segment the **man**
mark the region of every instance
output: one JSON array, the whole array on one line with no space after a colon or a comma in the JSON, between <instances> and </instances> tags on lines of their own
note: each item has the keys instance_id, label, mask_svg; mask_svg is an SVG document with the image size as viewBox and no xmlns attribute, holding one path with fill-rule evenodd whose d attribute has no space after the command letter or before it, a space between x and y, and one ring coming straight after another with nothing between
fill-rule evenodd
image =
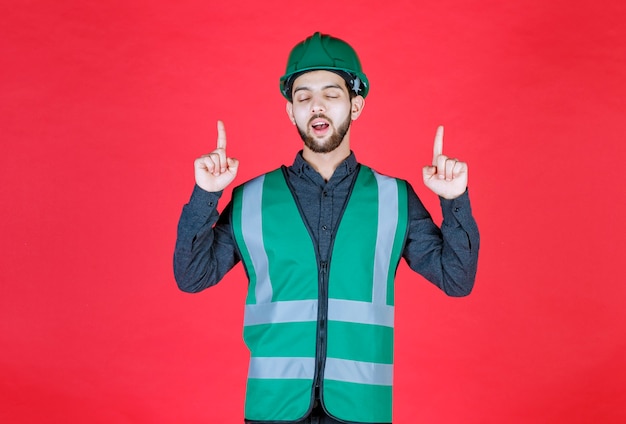
<instances>
[{"instance_id":1,"label":"man","mask_svg":"<svg viewBox=\"0 0 626 424\"><path fill-rule=\"evenodd\" d=\"M286 111L305 144L290 167L284 166L233 189L232 200L220 216L216 209L221 192L233 182L240 164L227 155L224 123L218 122L217 150L195 160L196 187L180 218L174 261L175 277L182 291L196 292L216 284L237 262L242 261L249 279L244 321L244 339L251 353L246 394L245 423L390 423L392 418L392 398L394 274L400 259L451 296L465 296L473 289L480 237L471 212L467 191L468 164L442 155L443 127L436 131L432 164L423 168L423 181L440 199L444 219L441 229L436 226L408 182L382 175L357 161L350 149L350 125L361 115L370 86L354 49L342 40L317 33L295 46L290 55L285 75L281 79L281 92L287 100Z\"/></svg>"}]
</instances>

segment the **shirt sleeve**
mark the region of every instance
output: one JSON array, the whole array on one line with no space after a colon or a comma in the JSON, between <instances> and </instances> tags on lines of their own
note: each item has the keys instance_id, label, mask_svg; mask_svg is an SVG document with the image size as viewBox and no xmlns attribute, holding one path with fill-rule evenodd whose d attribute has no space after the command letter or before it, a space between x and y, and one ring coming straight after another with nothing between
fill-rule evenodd
<instances>
[{"instance_id":1,"label":"shirt sleeve","mask_svg":"<svg viewBox=\"0 0 626 424\"><path fill-rule=\"evenodd\" d=\"M411 186L409 185L408 193L409 221L408 233L403 256L411 269L423 276L450 296L466 296L472 291L476 275L480 238L477 225L472 215L468 192L452 200L440 198L443 220L441 228L436 225Z\"/></svg>"},{"instance_id":2,"label":"shirt sleeve","mask_svg":"<svg viewBox=\"0 0 626 424\"><path fill-rule=\"evenodd\" d=\"M189 202L184 206L179 220L174 255L174 275L179 288L186 292L198 292L218 283L228 271L238 263L240 259L232 236L230 218L230 202L220 216L217 210L217 205L222 192L214 193L205 191L196 185L194 189Z\"/></svg>"}]
</instances>

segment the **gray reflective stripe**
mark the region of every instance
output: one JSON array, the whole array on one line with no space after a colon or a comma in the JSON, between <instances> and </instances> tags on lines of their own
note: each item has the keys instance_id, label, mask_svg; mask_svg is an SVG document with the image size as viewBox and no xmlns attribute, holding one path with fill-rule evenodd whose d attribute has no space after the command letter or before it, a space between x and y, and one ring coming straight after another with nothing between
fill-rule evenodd
<instances>
[{"instance_id":1,"label":"gray reflective stripe","mask_svg":"<svg viewBox=\"0 0 626 424\"><path fill-rule=\"evenodd\" d=\"M285 301L260 304L250 304L245 306L244 326L274 323L301 322L312 321L317 321L317 310L318 300L298 300L296 301Z\"/></svg>"},{"instance_id":2,"label":"gray reflective stripe","mask_svg":"<svg viewBox=\"0 0 626 424\"><path fill-rule=\"evenodd\" d=\"M314 379L315 359L306 357L251 357L249 367L248 378L271 379Z\"/></svg>"},{"instance_id":3,"label":"gray reflective stripe","mask_svg":"<svg viewBox=\"0 0 626 424\"><path fill-rule=\"evenodd\" d=\"M386 305L387 301L387 285L389 269L398 220L398 189L396 180L392 178L382 175L372 170L378 185L378 225L373 274L374 281L373 285L372 302L378 305Z\"/></svg>"},{"instance_id":4,"label":"gray reflective stripe","mask_svg":"<svg viewBox=\"0 0 626 424\"><path fill-rule=\"evenodd\" d=\"M352 383L369 384L385 386L391 386L393 379L393 365L389 364L383 364L348 360L333 358L327 358L326 361L324 375L325 379Z\"/></svg>"},{"instance_id":5,"label":"gray reflective stripe","mask_svg":"<svg viewBox=\"0 0 626 424\"><path fill-rule=\"evenodd\" d=\"M286 301L261 304L250 304L245 306L244 326L275 323L300 322L309 322L317 320L318 300L301 300L299 301ZM375 305L371 303L339 299L328 299L328 320L394 327L394 307L389 305Z\"/></svg>"},{"instance_id":6,"label":"gray reflective stripe","mask_svg":"<svg viewBox=\"0 0 626 424\"><path fill-rule=\"evenodd\" d=\"M390 327L394 327L394 307L387 305L376 305L372 303L337 299L328 299L328 320L368 324Z\"/></svg>"},{"instance_id":7,"label":"gray reflective stripe","mask_svg":"<svg viewBox=\"0 0 626 424\"><path fill-rule=\"evenodd\" d=\"M248 249L256 277L255 293L256 303L266 303L271 302L272 296L272 287L269 275L269 270L267 254L264 248L262 226L262 196L263 190L264 174L243 186L242 201L242 213L241 228L242 234L245 244ZM258 249L250 247L259 245Z\"/></svg>"}]
</instances>

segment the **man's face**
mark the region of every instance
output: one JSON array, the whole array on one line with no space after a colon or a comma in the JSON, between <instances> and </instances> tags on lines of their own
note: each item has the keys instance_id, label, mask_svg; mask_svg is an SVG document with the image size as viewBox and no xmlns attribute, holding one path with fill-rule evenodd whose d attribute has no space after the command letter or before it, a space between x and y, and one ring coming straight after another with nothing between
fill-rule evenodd
<instances>
[{"instance_id":1,"label":"man's face","mask_svg":"<svg viewBox=\"0 0 626 424\"><path fill-rule=\"evenodd\" d=\"M361 96L355 97L357 105L351 99L345 82L342 77L332 72L322 70L308 72L296 78L292 87L293 102L287 104L287 111L292 121L297 127L299 133L307 148L316 153L328 153L340 146L349 130L352 119L356 119L360 112Z\"/></svg>"}]
</instances>

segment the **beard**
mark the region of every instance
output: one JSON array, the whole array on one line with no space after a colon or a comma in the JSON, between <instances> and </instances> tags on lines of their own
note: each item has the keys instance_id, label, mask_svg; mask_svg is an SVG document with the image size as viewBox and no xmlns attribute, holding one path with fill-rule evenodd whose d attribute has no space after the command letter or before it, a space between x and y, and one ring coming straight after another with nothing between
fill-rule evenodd
<instances>
[{"instance_id":1,"label":"beard","mask_svg":"<svg viewBox=\"0 0 626 424\"><path fill-rule=\"evenodd\" d=\"M351 117L348 115L344 121L336 129L333 122L327 117L322 114L317 114L309 120L306 128L304 129L297 125L298 132L304 143L310 150L316 153L327 153L331 152L341 145L345 136L349 129L351 124ZM320 142L308 133L312 121L318 118L322 118L328 121L330 126L334 130L329 138L325 141Z\"/></svg>"}]
</instances>

